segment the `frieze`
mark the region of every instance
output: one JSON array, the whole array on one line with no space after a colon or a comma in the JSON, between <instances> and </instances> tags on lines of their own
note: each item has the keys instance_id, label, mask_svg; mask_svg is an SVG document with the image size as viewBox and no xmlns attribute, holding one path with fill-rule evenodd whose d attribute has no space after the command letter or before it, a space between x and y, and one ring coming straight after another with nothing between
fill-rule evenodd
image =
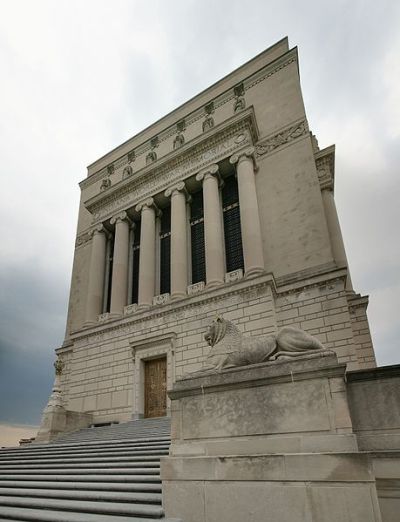
<instances>
[{"instance_id":1,"label":"frieze","mask_svg":"<svg viewBox=\"0 0 400 522\"><path fill-rule=\"evenodd\" d=\"M297 55L296 50L292 50L277 60L267 65L247 78L242 82L243 90L247 91L265 80L289 65L297 62ZM209 107L212 107L212 112L224 105L232 100L236 100L237 96L234 91L234 88L229 88L214 99L205 106L197 109L185 117L185 127L187 128L202 118L210 116ZM133 155L137 159L140 155L145 154L151 149L151 139L145 142L140 144L128 153L123 155L113 162L115 171L129 163L130 163L129 155ZM105 167L80 182L80 187L83 189L98 181L107 175L107 167ZM157 135L160 143L172 137L176 134L176 124L173 124Z\"/></svg>"},{"instance_id":2,"label":"frieze","mask_svg":"<svg viewBox=\"0 0 400 522\"><path fill-rule=\"evenodd\" d=\"M251 110L245 117L224 130L205 139L185 153L174 157L169 161L155 167L149 172L147 168L138 179L137 175L125 180L124 184L110 194L105 192L100 200L96 197L85 203L86 208L92 213L94 222L104 220L117 210L123 209L132 206L140 200L166 189L174 182L178 182L192 175L205 166L221 159L243 147L251 145L255 135L254 124L251 117L253 114Z\"/></svg>"},{"instance_id":3,"label":"frieze","mask_svg":"<svg viewBox=\"0 0 400 522\"><path fill-rule=\"evenodd\" d=\"M260 142L256 146L256 156L259 157L272 152L278 148L308 133L308 127L307 123L304 119L303 121L299 122L284 129L278 133Z\"/></svg>"}]
</instances>

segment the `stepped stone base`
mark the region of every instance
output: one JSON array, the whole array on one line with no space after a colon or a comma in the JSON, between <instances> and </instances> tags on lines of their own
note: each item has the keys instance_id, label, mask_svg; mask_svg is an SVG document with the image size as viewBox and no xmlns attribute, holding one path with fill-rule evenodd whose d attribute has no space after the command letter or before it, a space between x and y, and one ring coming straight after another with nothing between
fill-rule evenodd
<instances>
[{"instance_id":1,"label":"stepped stone base","mask_svg":"<svg viewBox=\"0 0 400 522\"><path fill-rule=\"evenodd\" d=\"M0 450L0 520L68 522L128 522L142 522L156 519L162 522L174 522L165 518L161 502L160 457L168 454L170 425L169 419L161 418L96 428L91 428L64 435L50 444L38 444Z\"/></svg>"},{"instance_id":2,"label":"stepped stone base","mask_svg":"<svg viewBox=\"0 0 400 522\"><path fill-rule=\"evenodd\" d=\"M163 499L166 516L178 516L187 522L238 521L249 520L260 522L267 519L291 522L381 522L375 480L369 456L358 452L357 439L353 432L344 379L345 365L338 364L336 356L327 353L294 360L250 366L179 380L169 394L172 401L172 443L169 457L162 459Z\"/></svg>"}]
</instances>

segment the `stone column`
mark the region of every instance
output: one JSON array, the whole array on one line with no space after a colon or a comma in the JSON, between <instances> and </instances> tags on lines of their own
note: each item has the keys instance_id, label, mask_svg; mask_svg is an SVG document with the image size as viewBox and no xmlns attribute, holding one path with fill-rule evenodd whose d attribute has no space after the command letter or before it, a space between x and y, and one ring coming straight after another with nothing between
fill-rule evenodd
<instances>
[{"instance_id":1,"label":"stone column","mask_svg":"<svg viewBox=\"0 0 400 522\"><path fill-rule=\"evenodd\" d=\"M111 219L111 224L115 226L114 250L113 257L112 282L111 293L110 314L115 315L121 315L125 306L127 305L128 289L129 246L129 235L130 221L125 211L118 214Z\"/></svg>"},{"instance_id":2,"label":"stone column","mask_svg":"<svg viewBox=\"0 0 400 522\"><path fill-rule=\"evenodd\" d=\"M141 226L140 249L139 272L139 279L138 302L139 307L143 308L151 305L155 292L155 264L156 218L156 214L158 210L152 197L136 206L136 211L141 213Z\"/></svg>"},{"instance_id":3,"label":"stone column","mask_svg":"<svg viewBox=\"0 0 400 522\"><path fill-rule=\"evenodd\" d=\"M218 166L215 164L204 169L196 175L196 180L202 181L203 187L204 222L205 244L206 274L207 287L212 288L223 284L225 272L224 255L224 243L222 223L222 212L219 193L219 185L221 180L218 171Z\"/></svg>"},{"instance_id":4,"label":"stone column","mask_svg":"<svg viewBox=\"0 0 400 522\"><path fill-rule=\"evenodd\" d=\"M99 315L102 313L103 297L103 286L105 273L106 259L106 232L103 225L99 225L91 232L92 236L92 247L89 270L85 318L85 326L89 326L95 324Z\"/></svg>"},{"instance_id":5,"label":"stone column","mask_svg":"<svg viewBox=\"0 0 400 522\"><path fill-rule=\"evenodd\" d=\"M188 198L188 194L186 190L184 182L181 182L165 191L165 197L171 197L171 300L182 298L186 295L188 282L187 228L187 223L186 202Z\"/></svg>"},{"instance_id":6,"label":"stone column","mask_svg":"<svg viewBox=\"0 0 400 522\"><path fill-rule=\"evenodd\" d=\"M347 258L340 226L335 203L333 191L331 187L324 187L322 190L322 196L325 214L329 233L331 241L332 253L336 264L340 267L347 267L346 290L351 292L353 290Z\"/></svg>"},{"instance_id":7,"label":"stone column","mask_svg":"<svg viewBox=\"0 0 400 522\"><path fill-rule=\"evenodd\" d=\"M254 156L254 148L251 148L234 155L230 159L230 164L237 164L237 174L239 198L241 227L245 272L247 277L256 276L264 271L264 261L262 240L257 195L255 181Z\"/></svg>"}]
</instances>

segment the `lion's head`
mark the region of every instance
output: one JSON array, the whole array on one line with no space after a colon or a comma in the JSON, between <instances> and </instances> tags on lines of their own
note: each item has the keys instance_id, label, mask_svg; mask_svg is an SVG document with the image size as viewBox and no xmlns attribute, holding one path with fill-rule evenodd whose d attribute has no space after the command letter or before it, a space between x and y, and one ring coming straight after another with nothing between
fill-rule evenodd
<instances>
[{"instance_id":1,"label":"lion's head","mask_svg":"<svg viewBox=\"0 0 400 522\"><path fill-rule=\"evenodd\" d=\"M209 346L213 347L216 344L222 340L225 335L226 329L226 322L221 316L217 316L208 327L206 334L205 333L204 338Z\"/></svg>"},{"instance_id":2,"label":"lion's head","mask_svg":"<svg viewBox=\"0 0 400 522\"><path fill-rule=\"evenodd\" d=\"M239 339L241 336L240 332L234 324L220 316L217 316L208 327L207 331L204 337L207 343L210 347L214 347L218 343L219 343L223 340L225 336L228 336L230 341L231 341L235 338Z\"/></svg>"}]
</instances>

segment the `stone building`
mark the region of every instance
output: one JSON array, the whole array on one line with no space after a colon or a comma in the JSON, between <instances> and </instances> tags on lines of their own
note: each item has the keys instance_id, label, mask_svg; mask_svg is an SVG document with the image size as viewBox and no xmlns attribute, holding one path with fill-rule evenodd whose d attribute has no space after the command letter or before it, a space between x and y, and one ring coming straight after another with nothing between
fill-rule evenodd
<instances>
[{"instance_id":1,"label":"stone building","mask_svg":"<svg viewBox=\"0 0 400 522\"><path fill-rule=\"evenodd\" d=\"M64 406L69 410L93 415L95 424L165 415L170 405L165 392L180 375L199 369L209 349L203 337L205 326L218 314L235 322L244 333L255 335L274 332L283 325L296 325L320 339L351 370L376 366L366 314L368 299L353 290L334 199L335 146L320 150L307 122L300 86L297 48L290 49L285 38L89 166L87 178L80 183L81 197L65 343L56 351L64 366L60 383Z\"/></svg>"},{"instance_id":2,"label":"stone building","mask_svg":"<svg viewBox=\"0 0 400 522\"><path fill-rule=\"evenodd\" d=\"M232 522L276 520L291 522L398 522L400 509L400 366L376 368L366 313L368 299L356 293L352 286L334 200L334 146L320 150L308 127L301 94L296 49L289 49L286 38L88 167L88 176L80 185L82 191L65 342L57 349L56 380L34 444L0 451L0 515L3 519L78 522L142 521L151 519L167 522ZM283 342L285 334L297 338L293 344ZM253 359L262 348L262 359ZM209 371L197 372L206 363Z\"/></svg>"}]
</instances>

